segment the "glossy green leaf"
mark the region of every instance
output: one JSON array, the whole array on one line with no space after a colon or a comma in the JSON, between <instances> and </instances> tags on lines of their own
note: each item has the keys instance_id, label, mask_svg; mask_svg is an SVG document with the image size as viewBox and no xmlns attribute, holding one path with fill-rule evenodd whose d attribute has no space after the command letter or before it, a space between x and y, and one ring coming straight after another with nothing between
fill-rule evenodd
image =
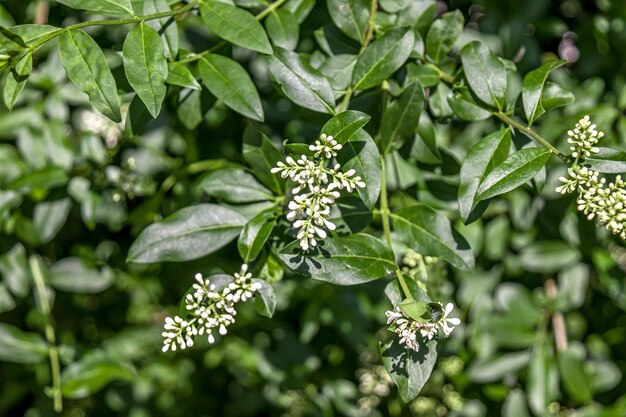
<instances>
[{"instance_id":1,"label":"glossy green leaf","mask_svg":"<svg viewBox=\"0 0 626 417\"><path fill-rule=\"evenodd\" d=\"M40 363L46 360L48 356L48 347L42 336L36 333L28 332L23 331L17 327L4 323L0 323L0 361L4 361L21 364L35 364Z\"/></svg>"},{"instance_id":2,"label":"glossy green leaf","mask_svg":"<svg viewBox=\"0 0 626 417\"><path fill-rule=\"evenodd\" d=\"M165 83L195 90L201 90L201 85L195 78L189 69L182 64L174 62L168 62L168 76Z\"/></svg>"},{"instance_id":3,"label":"glossy green leaf","mask_svg":"<svg viewBox=\"0 0 626 417\"><path fill-rule=\"evenodd\" d=\"M498 195L503 194L516 188L533 178L545 165L550 158L551 154L546 148L532 147L523 149L512 154L504 161L493 169L483 180L478 188L476 200L484 200Z\"/></svg>"},{"instance_id":4,"label":"glossy green leaf","mask_svg":"<svg viewBox=\"0 0 626 417\"><path fill-rule=\"evenodd\" d=\"M338 143L343 144L352 138L356 132L367 124L371 118L370 116L362 112L353 110L348 110L334 116L325 123L320 132L332 136Z\"/></svg>"},{"instance_id":5,"label":"glossy green leaf","mask_svg":"<svg viewBox=\"0 0 626 417\"><path fill-rule=\"evenodd\" d=\"M414 63L410 62L406 65L407 73L407 83L415 80L419 81L423 87L433 87L439 83L440 79L439 73L432 66L426 65L418 65Z\"/></svg>"},{"instance_id":6,"label":"glossy green leaf","mask_svg":"<svg viewBox=\"0 0 626 417\"><path fill-rule=\"evenodd\" d=\"M400 96L389 105L383 114L381 123L378 147L382 154L387 154L390 149L398 147L408 138L413 136L417 127L424 104L424 93L421 85L418 81L410 83L406 86Z\"/></svg>"},{"instance_id":7,"label":"glossy green leaf","mask_svg":"<svg viewBox=\"0 0 626 417\"><path fill-rule=\"evenodd\" d=\"M272 43L277 46L287 50L294 50L298 44L299 34L299 26L296 17L289 11L283 8L282 8L277 11L270 13L265 20L266 31Z\"/></svg>"},{"instance_id":8,"label":"glossy green leaf","mask_svg":"<svg viewBox=\"0 0 626 417\"><path fill-rule=\"evenodd\" d=\"M626 151L608 148L599 147L599 152L592 155L584 160L583 164L594 170L604 173L613 173L617 174L622 173L626 173Z\"/></svg>"},{"instance_id":9,"label":"glossy green leaf","mask_svg":"<svg viewBox=\"0 0 626 417\"><path fill-rule=\"evenodd\" d=\"M89 12L101 14L106 16L117 17L127 17L135 15L131 4L131 0L56 0L57 2L69 7L80 10L84 10Z\"/></svg>"},{"instance_id":10,"label":"glossy green leaf","mask_svg":"<svg viewBox=\"0 0 626 417\"><path fill-rule=\"evenodd\" d=\"M389 77L405 63L409 56L413 47L415 38L413 30L405 28L394 28L389 31L381 38L368 45L358 59L353 72L352 83L354 90L362 90L377 86Z\"/></svg>"},{"instance_id":11,"label":"glossy green leaf","mask_svg":"<svg viewBox=\"0 0 626 417\"><path fill-rule=\"evenodd\" d=\"M72 203L69 197L54 201L48 201L37 204L34 211L33 224L37 234L37 242L41 244L47 243L54 239L66 222Z\"/></svg>"},{"instance_id":12,"label":"glossy green leaf","mask_svg":"<svg viewBox=\"0 0 626 417\"><path fill-rule=\"evenodd\" d=\"M251 13L232 5L222 2L214 0L203 0L200 4L200 11L203 21L207 28L223 39L242 47L266 54L272 54L272 49L267 36L262 26Z\"/></svg>"},{"instance_id":13,"label":"glossy green leaf","mask_svg":"<svg viewBox=\"0 0 626 417\"><path fill-rule=\"evenodd\" d=\"M105 268L101 271L92 266L88 265L86 261L77 257L68 257L60 260L50 267L48 275L48 281L55 289L74 293L93 294L101 292L107 289L113 284L114 276L113 272L110 268Z\"/></svg>"},{"instance_id":14,"label":"glossy green leaf","mask_svg":"<svg viewBox=\"0 0 626 417\"><path fill-rule=\"evenodd\" d=\"M525 114L530 126L533 122L546 112L541 103L541 98L545 84L550 73L556 69L566 64L567 60L556 60L547 62L537 69L529 72L524 78L522 88L522 97Z\"/></svg>"},{"instance_id":15,"label":"glossy green leaf","mask_svg":"<svg viewBox=\"0 0 626 417\"><path fill-rule=\"evenodd\" d=\"M139 96L135 94L130 104L127 113L125 123L125 130L124 132L127 137L131 138L137 135L154 119Z\"/></svg>"},{"instance_id":16,"label":"glossy green leaf","mask_svg":"<svg viewBox=\"0 0 626 417\"><path fill-rule=\"evenodd\" d=\"M142 231L129 249L127 261L138 263L149 263L170 261L175 262L197 259L216 251L234 239L248 220L231 209L211 204L199 204L181 209L159 222L152 224Z\"/></svg>"},{"instance_id":17,"label":"glossy green leaf","mask_svg":"<svg viewBox=\"0 0 626 417\"><path fill-rule=\"evenodd\" d=\"M354 285L385 277L391 273L396 267L393 253L384 242L370 235L359 233L344 237L330 237L319 242L316 248L303 253L298 241L294 241L283 249L279 254L280 258L289 268L303 276L332 283L338 285Z\"/></svg>"},{"instance_id":18,"label":"glossy green leaf","mask_svg":"<svg viewBox=\"0 0 626 417\"><path fill-rule=\"evenodd\" d=\"M461 51L461 58L466 79L470 87L476 96L485 103L492 106L500 109L504 106L507 87L507 71L505 66L489 48L483 44L477 41L472 41L463 47Z\"/></svg>"},{"instance_id":19,"label":"glossy green leaf","mask_svg":"<svg viewBox=\"0 0 626 417\"><path fill-rule=\"evenodd\" d=\"M257 290L255 297L255 303L256 311L262 316L270 318L273 317L275 311L276 305L276 297L274 291L272 287L269 283L264 280L253 278L251 282L260 284L261 288Z\"/></svg>"},{"instance_id":20,"label":"glossy green leaf","mask_svg":"<svg viewBox=\"0 0 626 417\"><path fill-rule=\"evenodd\" d=\"M593 393L589 384L589 378L586 374L584 368L585 362L584 357L570 346L567 350L558 352L557 361L562 383L569 396L578 404L586 404L590 402L593 396Z\"/></svg>"},{"instance_id":21,"label":"glossy green leaf","mask_svg":"<svg viewBox=\"0 0 626 417\"><path fill-rule=\"evenodd\" d=\"M251 119L258 121L264 121L264 114L262 104L258 92L249 75L241 65L235 61L227 57L215 54L209 54L202 57L198 63L198 70L203 83L215 97L221 100L229 107L235 111Z\"/></svg>"},{"instance_id":22,"label":"glossy green leaf","mask_svg":"<svg viewBox=\"0 0 626 417\"><path fill-rule=\"evenodd\" d=\"M272 209L261 212L249 221L246 224L241 231L238 241L238 251L245 263L248 263L257 258L257 257L271 234L277 219L275 211Z\"/></svg>"},{"instance_id":23,"label":"glossy green leaf","mask_svg":"<svg viewBox=\"0 0 626 417\"><path fill-rule=\"evenodd\" d=\"M370 135L362 129L356 132L349 141L344 143L342 148L338 153L337 160L341 165L344 172L353 169L356 171L355 175L360 177L366 184L366 188L357 188L357 192L366 206L370 208L374 207L378 199L381 187L381 177L382 171L379 151Z\"/></svg>"},{"instance_id":24,"label":"glossy green leaf","mask_svg":"<svg viewBox=\"0 0 626 417\"><path fill-rule=\"evenodd\" d=\"M463 31L464 21L463 14L458 10L444 14L434 22L428 31L425 45L427 54L436 62L440 62L450 51Z\"/></svg>"},{"instance_id":25,"label":"glossy green leaf","mask_svg":"<svg viewBox=\"0 0 626 417\"><path fill-rule=\"evenodd\" d=\"M0 26L0 49L4 51L8 51L12 55L16 55L20 52L29 47L21 36L10 29Z\"/></svg>"},{"instance_id":26,"label":"glossy green leaf","mask_svg":"<svg viewBox=\"0 0 626 417\"><path fill-rule=\"evenodd\" d=\"M436 118L444 120L453 116L453 111L449 103L450 100L453 96L452 90L444 83L439 83L431 94L428 101L429 106L432 113Z\"/></svg>"},{"instance_id":27,"label":"glossy green leaf","mask_svg":"<svg viewBox=\"0 0 626 417\"><path fill-rule=\"evenodd\" d=\"M282 160L284 156L280 149L264 134L249 124L244 131L243 140L243 157L257 177L264 185L268 187L276 194L282 194L285 188L285 180L279 175L272 174L271 169L276 166L277 162Z\"/></svg>"},{"instance_id":28,"label":"glossy green leaf","mask_svg":"<svg viewBox=\"0 0 626 417\"><path fill-rule=\"evenodd\" d=\"M26 251L24 247L21 243L17 243L7 252L0 256L0 274L11 292L18 297L26 297L30 292L32 285L32 278L30 273Z\"/></svg>"},{"instance_id":29,"label":"glossy green leaf","mask_svg":"<svg viewBox=\"0 0 626 417\"><path fill-rule=\"evenodd\" d=\"M242 169L230 168L232 169L220 169L210 174L201 181L199 185L208 195L218 198L230 203L248 203L273 199L272 193L255 179L253 175Z\"/></svg>"},{"instance_id":30,"label":"glossy green leaf","mask_svg":"<svg viewBox=\"0 0 626 417\"><path fill-rule=\"evenodd\" d=\"M7 71L4 83L3 96L6 107L10 110L12 110L19 96L25 88L27 81L32 70L32 54L27 54L26 56L19 60L15 68Z\"/></svg>"},{"instance_id":31,"label":"glossy green leaf","mask_svg":"<svg viewBox=\"0 0 626 417\"><path fill-rule=\"evenodd\" d=\"M146 24L152 27L161 36L165 55L169 59L175 59L178 53L179 45L179 37L177 24L173 17L164 17L166 18L156 19L146 21ZM137 15L144 16L164 12L169 12L171 9L168 0L132 0L133 9Z\"/></svg>"},{"instance_id":32,"label":"glossy green leaf","mask_svg":"<svg viewBox=\"0 0 626 417\"><path fill-rule=\"evenodd\" d=\"M166 93L165 81L168 76L168 68L164 53L163 45L157 31L144 23L140 23L129 32L123 46L124 69L129 83L145 105L152 116L156 118L160 112Z\"/></svg>"},{"instance_id":33,"label":"glossy green leaf","mask_svg":"<svg viewBox=\"0 0 626 417\"><path fill-rule=\"evenodd\" d=\"M435 210L424 204L418 204L392 212L393 228L403 243L417 252L424 255L439 257L445 260L457 268L463 270L471 270L474 266L474 256L467 242L452 226L449 219Z\"/></svg>"},{"instance_id":34,"label":"glossy green leaf","mask_svg":"<svg viewBox=\"0 0 626 417\"><path fill-rule=\"evenodd\" d=\"M328 79L333 90L338 91L345 91L350 85L354 68L358 57L356 55L346 54L332 55L319 67L319 71Z\"/></svg>"},{"instance_id":35,"label":"glossy green leaf","mask_svg":"<svg viewBox=\"0 0 626 417\"><path fill-rule=\"evenodd\" d=\"M274 50L274 56L270 58L269 65L269 69L272 77L279 86L284 94L295 103L305 108L320 112L334 114L335 101L329 81L316 70L304 62L297 53L277 47Z\"/></svg>"},{"instance_id":36,"label":"glossy green leaf","mask_svg":"<svg viewBox=\"0 0 626 417\"><path fill-rule=\"evenodd\" d=\"M478 105L471 96L467 88L455 90L453 95L448 97L448 103L453 112L462 119L466 121L478 121L486 119L490 117L491 113Z\"/></svg>"},{"instance_id":37,"label":"glossy green leaf","mask_svg":"<svg viewBox=\"0 0 626 417\"><path fill-rule=\"evenodd\" d=\"M437 8L436 0L411 0L408 7L398 14L397 24L403 26L410 25L421 34L419 35L426 36L426 31L432 24L436 14Z\"/></svg>"},{"instance_id":38,"label":"glossy green leaf","mask_svg":"<svg viewBox=\"0 0 626 417\"><path fill-rule=\"evenodd\" d=\"M458 195L459 207L461 216L464 222L468 222L477 202L477 193L479 186L488 173L505 160L508 155L511 142L511 134L509 129L502 129L489 135L475 144L469 151L461 167Z\"/></svg>"},{"instance_id":39,"label":"glossy green leaf","mask_svg":"<svg viewBox=\"0 0 626 417\"><path fill-rule=\"evenodd\" d=\"M85 32L78 30L69 30L62 33L59 39L59 48L61 60L69 78L79 89L88 95L91 103L96 109L115 122L121 122L120 102L117 92L117 87L104 55L97 43Z\"/></svg>"},{"instance_id":40,"label":"glossy green leaf","mask_svg":"<svg viewBox=\"0 0 626 417\"><path fill-rule=\"evenodd\" d=\"M523 391L520 389L515 389L510 392L505 401L503 406L502 413L502 417L531 417L530 414Z\"/></svg>"},{"instance_id":41,"label":"glossy green leaf","mask_svg":"<svg viewBox=\"0 0 626 417\"><path fill-rule=\"evenodd\" d=\"M370 15L369 10L369 2L366 0L326 0L329 14L334 23L344 34L361 43L364 43L364 36Z\"/></svg>"},{"instance_id":42,"label":"glossy green leaf","mask_svg":"<svg viewBox=\"0 0 626 417\"><path fill-rule=\"evenodd\" d=\"M103 352L95 351L77 361L72 363L65 368L61 376L61 387L64 398L75 399L85 398L99 391L111 382L116 381L130 382L136 378L136 373L132 366L117 358Z\"/></svg>"},{"instance_id":43,"label":"glossy green leaf","mask_svg":"<svg viewBox=\"0 0 626 417\"><path fill-rule=\"evenodd\" d=\"M559 107L565 106L574 102L576 97L570 92L564 89L557 84L548 81L545 84L542 95L541 100L541 106L546 112Z\"/></svg>"}]
</instances>

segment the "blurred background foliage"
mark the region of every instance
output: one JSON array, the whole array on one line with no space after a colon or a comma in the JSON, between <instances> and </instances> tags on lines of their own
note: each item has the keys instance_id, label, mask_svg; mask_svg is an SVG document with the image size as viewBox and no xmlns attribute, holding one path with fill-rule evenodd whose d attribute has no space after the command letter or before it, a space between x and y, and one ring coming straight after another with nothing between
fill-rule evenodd
<instances>
[{"instance_id":1,"label":"blurred background foliage","mask_svg":"<svg viewBox=\"0 0 626 417\"><path fill-rule=\"evenodd\" d=\"M382 281L355 287L339 287L287 275L276 265L265 270L278 295L277 313L272 320L259 317L246 305L229 335L210 348L205 343L185 352L161 354L161 326L164 317L173 313L196 272L237 271L240 262L234 245L195 262L146 266L125 264L129 244L145 226L188 204L209 200L197 186L204 174L241 160L242 119L204 92L169 94L164 113L138 136L91 111L84 95L67 81L55 47L36 55L34 74L12 113L0 109L0 416L53 416L48 390L50 374L44 337L45 319L37 305L32 275L41 269L51 287L49 295L63 369L64 415L71 416L472 416L540 416L623 417L626 413L626 279L626 251L622 244L577 213L571 200L553 192L563 167L549 165L542 190L520 189L493 203L482 219L468 226L457 223L477 256L477 269L463 274L436 260L409 255L404 261L406 272L425 282L433 299L455 301L464 324L440 346L440 356L433 375L418 400L403 405L379 360L378 345L384 330L384 311L389 308ZM554 74L556 80L575 94L576 103L545 116L537 125L543 136L565 149L564 132L587 112L606 134L607 145L623 149L626 138L626 3L608 0L528 0L521 2L459 0L438 3L438 13L459 8L468 22L464 36L479 37L503 57L518 62L517 79L546 60L563 57L572 63ZM468 124L446 116L437 119L436 134L444 162L443 169L416 159L394 163L396 188L391 200L416 199L455 213L459 163L471 145L496 128L493 121ZM326 117L294 106L273 90L264 60L237 48L234 55L247 65L264 100L267 132L276 140L306 141L315 136ZM0 1L0 25L39 22L62 27L89 17L52 2L23 0ZM316 50L315 31L331 22L324 2L288 1L295 4L316 4L301 24L298 51L305 53ZM187 50L204 50L213 42L197 19L189 18L181 25L182 45ZM119 50L126 28L110 27L89 30L99 44ZM111 51L107 57L115 73L121 71L121 58ZM381 0L380 25L395 2ZM235 0L242 8L263 6L262 0ZM375 106L376 100L366 97L355 100L355 107ZM131 92L122 75L117 78L119 89ZM184 103L203 103L201 112Z\"/></svg>"}]
</instances>

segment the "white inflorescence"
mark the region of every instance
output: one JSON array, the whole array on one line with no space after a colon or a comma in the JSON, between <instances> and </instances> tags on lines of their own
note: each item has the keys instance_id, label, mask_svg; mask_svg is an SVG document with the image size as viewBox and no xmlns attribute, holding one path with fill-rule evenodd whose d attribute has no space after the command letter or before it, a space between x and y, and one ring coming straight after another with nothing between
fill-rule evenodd
<instances>
[{"instance_id":1,"label":"white inflorescence","mask_svg":"<svg viewBox=\"0 0 626 417\"><path fill-rule=\"evenodd\" d=\"M576 124L574 130L567 131L568 137L567 141L572 145L570 149L572 152L571 156L576 159L581 158L589 158L592 153L598 153L599 149L595 146L604 135L604 133L596 130L596 125L591 123L589 116L587 115Z\"/></svg>"},{"instance_id":2,"label":"white inflorescence","mask_svg":"<svg viewBox=\"0 0 626 417\"><path fill-rule=\"evenodd\" d=\"M425 340L431 340L437 335L439 327L447 338L452 332L456 326L460 325L460 319L448 317L453 309L452 303L447 303L444 309L444 314L437 321L431 322L419 322L409 317L398 307L385 313L387 317L387 324L390 325L390 330L395 332L400 338L400 344L404 344L406 347L415 351L419 351L419 342L418 335Z\"/></svg>"},{"instance_id":3,"label":"white inflorescence","mask_svg":"<svg viewBox=\"0 0 626 417\"><path fill-rule=\"evenodd\" d=\"M303 154L297 161L288 155L284 162L279 161L276 167L272 168L271 173L280 173L283 178L288 178L298 185L292 189L293 198L288 204L289 211L286 217L298 231L297 235L301 248L305 251L317 245L317 239L324 239L327 235L326 230L335 230L336 226L329 219L331 207L340 196L340 190L351 192L358 187L362 188L366 186L360 176L355 176L355 170L351 169L345 172L340 171L341 167L339 163L335 163L332 168L327 168L324 164L334 158L342 147L333 137L323 134L308 149L314 153L312 159Z\"/></svg>"},{"instance_id":4,"label":"white inflorescence","mask_svg":"<svg viewBox=\"0 0 626 417\"><path fill-rule=\"evenodd\" d=\"M195 336L207 334L208 343L212 344L216 341L213 333L216 329L221 336L227 334L227 327L234 323L236 314L235 305L240 301L244 302L252 298L254 294L262 286L258 283L250 282L252 275L248 271L247 265L243 264L239 273L234 273L234 281L229 284L221 290L217 290L214 284L199 273L195 275L196 282L192 287L195 291L191 294L187 294L185 301L186 309L189 313L188 321L178 316L166 318L162 335L164 338L162 352L174 351L178 348L183 349L191 347Z\"/></svg>"},{"instance_id":5,"label":"white inflorescence","mask_svg":"<svg viewBox=\"0 0 626 417\"><path fill-rule=\"evenodd\" d=\"M615 177L615 181L606 185L606 179L599 177L599 172L577 164L567 170L569 177L559 177L563 184L556 188L556 192L563 194L578 192L577 205L578 210L586 214L589 220L597 218L599 223L603 225L614 234L619 235L621 239L626 240L626 191L624 187L625 183L620 176ZM594 146L604 134L595 130L595 126L589 121L590 117L586 116L578 122L574 131L568 132L570 143L574 144L572 156L583 160L599 150Z\"/></svg>"}]
</instances>

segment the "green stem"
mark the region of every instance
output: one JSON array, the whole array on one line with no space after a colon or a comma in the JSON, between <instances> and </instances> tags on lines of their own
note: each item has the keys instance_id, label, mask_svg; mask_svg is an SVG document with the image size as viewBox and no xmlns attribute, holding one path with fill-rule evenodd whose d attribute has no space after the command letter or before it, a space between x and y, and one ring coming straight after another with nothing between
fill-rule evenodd
<instances>
[{"instance_id":1,"label":"green stem","mask_svg":"<svg viewBox=\"0 0 626 417\"><path fill-rule=\"evenodd\" d=\"M393 252L390 223L389 220L390 214L387 191L386 180L386 174L384 156L381 155L382 174L381 183L381 196L380 194L381 207L380 211L381 215L383 229L387 244L392 251ZM402 274L399 268L396 268L395 273L400 286L404 294L407 299L413 299L412 295Z\"/></svg>"},{"instance_id":2,"label":"green stem","mask_svg":"<svg viewBox=\"0 0 626 417\"><path fill-rule=\"evenodd\" d=\"M188 63L196 61L200 59L204 56L213 52L219 49L228 44L228 41L222 41L208 49L200 53L192 54L185 58L176 62L181 64ZM265 9L255 16L256 20L260 21L275 10L285 3L288 0L278 0L271 4Z\"/></svg>"},{"instance_id":3,"label":"green stem","mask_svg":"<svg viewBox=\"0 0 626 417\"><path fill-rule=\"evenodd\" d=\"M30 49L34 50L54 38L60 35L65 31L83 28L93 26L104 26L119 25L143 22L167 17L171 17L182 14L192 10L199 2L199 0L194 0L183 7L164 12L155 13L143 16L135 16L128 18L105 20L97 20L78 23L52 32L38 41L30 45Z\"/></svg>"},{"instance_id":4,"label":"green stem","mask_svg":"<svg viewBox=\"0 0 626 417\"><path fill-rule=\"evenodd\" d=\"M438 66L431 63L426 63L425 65L430 68L436 71L439 78L445 82L447 84L451 86L456 82L456 78L440 69Z\"/></svg>"},{"instance_id":5,"label":"green stem","mask_svg":"<svg viewBox=\"0 0 626 417\"><path fill-rule=\"evenodd\" d=\"M48 350L52 377L52 389L54 409L57 413L62 412L62 398L60 368L59 355L56 343L55 331L51 319L51 308L46 291L45 281L38 260L33 254L29 259L29 263L35 286L39 307L44 317L45 332L45 336L49 346Z\"/></svg>"},{"instance_id":6,"label":"green stem","mask_svg":"<svg viewBox=\"0 0 626 417\"><path fill-rule=\"evenodd\" d=\"M562 153L546 140L530 128L518 122L511 118L503 112L493 112L492 114L508 125L520 131L529 137L533 139L541 144L545 147L552 153L569 165L570 161L569 158Z\"/></svg>"}]
</instances>

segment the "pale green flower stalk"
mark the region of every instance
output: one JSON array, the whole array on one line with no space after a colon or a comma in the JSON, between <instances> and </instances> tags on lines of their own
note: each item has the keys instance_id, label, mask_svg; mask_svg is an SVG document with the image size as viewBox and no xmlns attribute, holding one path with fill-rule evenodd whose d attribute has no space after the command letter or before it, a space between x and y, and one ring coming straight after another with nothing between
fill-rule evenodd
<instances>
[{"instance_id":1,"label":"pale green flower stalk","mask_svg":"<svg viewBox=\"0 0 626 417\"><path fill-rule=\"evenodd\" d=\"M596 125L590 123L589 116L586 116L576 124L575 130L568 132L568 142L572 144L571 149L576 162L568 171L569 177L561 177L560 181L564 184L556 188L556 192L563 194L578 192L577 209L585 214L589 220L596 218L600 224L622 239L626 241L626 191L624 187L625 183L620 176L616 177L615 181L606 185L606 179L599 177L600 173L579 164L594 153L600 150L595 146L605 133L596 131Z\"/></svg>"}]
</instances>

